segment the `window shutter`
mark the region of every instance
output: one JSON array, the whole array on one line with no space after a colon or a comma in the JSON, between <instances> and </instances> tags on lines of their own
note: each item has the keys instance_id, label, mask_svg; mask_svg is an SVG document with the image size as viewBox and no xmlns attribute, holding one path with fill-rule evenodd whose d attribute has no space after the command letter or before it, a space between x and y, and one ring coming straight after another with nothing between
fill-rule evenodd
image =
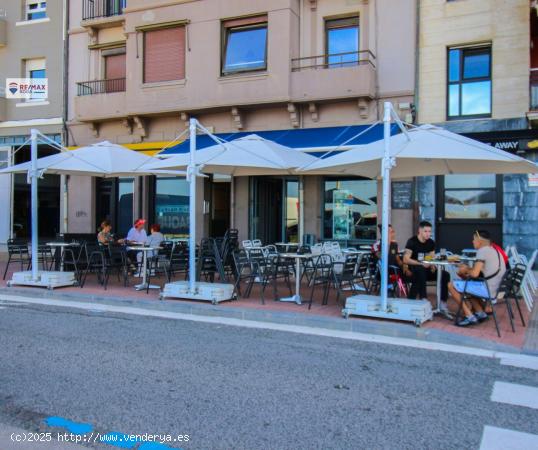
<instances>
[{"instance_id":1,"label":"window shutter","mask_svg":"<svg viewBox=\"0 0 538 450\"><path fill-rule=\"evenodd\" d=\"M252 25L267 23L267 15L261 15L263 16L250 17L234 19L228 20L223 22L223 26L226 28L230 28L237 27Z\"/></svg>"},{"instance_id":2,"label":"window shutter","mask_svg":"<svg viewBox=\"0 0 538 450\"><path fill-rule=\"evenodd\" d=\"M144 54L144 82L147 83L176 80L180 80L185 78L185 27L170 28L150 31L145 31L144 36L145 51Z\"/></svg>"},{"instance_id":3,"label":"window shutter","mask_svg":"<svg viewBox=\"0 0 538 450\"><path fill-rule=\"evenodd\" d=\"M126 77L126 55L124 54L117 55L107 56L105 62L106 67L105 79L109 80L114 79L120 79Z\"/></svg>"}]
</instances>

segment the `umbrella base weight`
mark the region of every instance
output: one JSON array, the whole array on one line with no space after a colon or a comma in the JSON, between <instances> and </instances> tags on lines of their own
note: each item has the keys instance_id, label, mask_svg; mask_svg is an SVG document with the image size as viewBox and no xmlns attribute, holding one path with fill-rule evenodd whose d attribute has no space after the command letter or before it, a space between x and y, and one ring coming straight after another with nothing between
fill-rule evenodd
<instances>
[{"instance_id":1,"label":"umbrella base weight","mask_svg":"<svg viewBox=\"0 0 538 450\"><path fill-rule=\"evenodd\" d=\"M342 315L346 318L351 315L388 319L413 322L415 325L419 326L427 320L432 320L433 314L430 302L424 300L388 299L386 311L381 309L381 300L380 296L356 295L351 297L347 298L345 307L342 311Z\"/></svg>"},{"instance_id":2,"label":"umbrella base weight","mask_svg":"<svg viewBox=\"0 0 538 450\"><path fill-rule=\"evenodd\" d=\"M189 285L189 281L179 282L167 283L164 287L163 291L160 296L161 299L170 298L176 298L189 300L208 301L214 304L234 299L233 298L234 285L230 284L199 282L195 282L195 289L191 292Z\"/></svg>"},{"instance_id":3,"label":"umbrella base weight","mask_svg":"<svg viewBox=\"0 0 538 450\"><path fill-rule=\"evenodd\" d=\"M38 274L37 279L33 279L31 271L15 272L8 284L8 286L26 286L41 287L51 289L62 287L74 286L78 284L74 272L65 272L39 271Z\"/></svg>"}]
</instances>

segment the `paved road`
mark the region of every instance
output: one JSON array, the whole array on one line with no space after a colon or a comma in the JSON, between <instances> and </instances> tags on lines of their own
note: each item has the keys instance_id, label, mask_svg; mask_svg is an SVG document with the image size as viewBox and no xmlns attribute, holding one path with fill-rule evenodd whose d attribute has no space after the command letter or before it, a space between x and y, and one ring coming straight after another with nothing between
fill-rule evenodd
<instances>
[{"instance_id":1,"label":"paved road","mask_svg":"<svg viewBox=\"0 0 538 450\"><path fill-rule=\"evenodd\" d=\"M513 398L510 386L538 387L538 371L501 365L498 360L433 351L266 330L260 330L179 320L170 320L34 305L21 305L0 301L0 438L2 428L66 433L72 425L89 424L93 433L157 434L174 436L188 435L189 442L168 442L166 447L192 449L479 449L486 426L538 435L538 411L531 405L507 404L501 391L508 386L508 398ZM60 427L47 426L45 422L51 416L66 420ZM85 443L92 448L114 449L110 445ZM155 449L164 447L137 444L137 450ZM492 392L500 386L500 397L492 401ZM46 449L40 443L25 448Z\"/></svg>"}]
</instances>

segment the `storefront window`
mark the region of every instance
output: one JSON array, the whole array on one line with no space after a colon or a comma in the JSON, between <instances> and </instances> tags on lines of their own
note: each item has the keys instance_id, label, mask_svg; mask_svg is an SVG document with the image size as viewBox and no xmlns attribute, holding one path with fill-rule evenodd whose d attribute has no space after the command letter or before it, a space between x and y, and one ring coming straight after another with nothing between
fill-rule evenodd
<instances>
[{"instance_id":1,"label":"storefront window","mask_svg":"<svg viewBox=\"0 0 538 450\"><path fill-rule=\"evenodd\" d=\"M117 231L120 236L126 236L130 228L132 227L134 218L133 216L134 200L134 178L120 178L118 182L118 224Z\"/></svg>"},{"instance_id":2,"label":"storefront window","mask_svg":"<svg viewBox=\"0 0 538 450\"><path fill-rule=\"evenodd\" d=\"M496 176L491 174L478 174L476 175L448 175L444 177L444 203L445 219L496 219L497 203Z\"/></svg>"},{"instance_id":3,"label":"storefront window","mask_svg":"<svg viewBox=\"0 0 538 450\"><path fill-rule=\"evenodd\" d=\"M347 240L376 240L377 214L377 181L366 179L353 179L351 180L325 180L324 185L324 226L323 235L324 239Z\"/></svg>"},{"instance_id":4,"label":"storefront window","mask_svg":"<svg viewBox=\"0 0 538 450\"><path fill-rule=\"evenodd\" d=\"M158 177L156 180L155 195L155 215L157 223L160 224L162 233L172 235L179 237L188 237L189 233L189 185L185 179L175 178L162 178Z\"/></svg>"}]
</instances>

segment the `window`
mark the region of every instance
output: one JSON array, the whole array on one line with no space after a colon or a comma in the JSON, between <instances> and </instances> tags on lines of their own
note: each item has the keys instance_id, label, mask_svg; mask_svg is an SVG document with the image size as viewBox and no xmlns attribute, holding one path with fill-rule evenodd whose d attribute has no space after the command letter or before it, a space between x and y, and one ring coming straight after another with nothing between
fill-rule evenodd
<instances>
[{"instance_id":1,"label":"window","mask_svg":"<svg viewBox=\"0 0 538 450\"><path fill-rule=\"evenodd\" d=\"M156 223L160 224L162 233L176 235L180 237L188 237L189 233L189 184L185 179L177 178L157 177L155 183L155 213Z\"/></svg>"},{"instance_id":2,"label":"window","mask_svg":"<svg viewBox=\"0 0 538 450\"><path fill-rule=\"evenodd\" d=\"M126 70L126 59L125 48L121 48L119 49L108 50L103 52L104 66L105 92L109 93L118 92L125 92Z\"/></svg>"},{"instance_id":3,"label":"window","mask_svg":"<svg viewBox=\"0 0 538 450\"><path fill-rule=\"evenodd\" d=\"M356 17L333 20L326 20L325 24L326 32L326 62L329 67L344 67L358 64L359 60L359 18Z\"/></svg>"},{"instance_id":4,"label":"window","mask_svg":"<svg viewBox=\"0 0 538 450\"><path fill-rule=\"evenodd\" d=\"M347 240L375 240L377 231L377 181L368 179L349 179L333 180L327 179L324 183L324 226L323 235L324 239Z\"/></svg>"},{"instance_id":5,"label":"window","mask_svg":"<svg viewBox=\"0 0 538 450\"><path fill-rule=\"evenodd\" d=\"M223 75L229 74L267 69L267 35L268 31L267 20L267 16L258 16L249 18L230 20L223 23L224 40L223 53L223 62L222 71Z\"/></svg>"},{"instance_id":6,"label":"window","mask_svg":"<svg viewBox=\"0 0 538 450\"><path fill-rule=\"evenodd\" d=\"M26 0L26 20L33 20L45 18L47 17L46 12L46 7L47 3L46 1L32 0Z\"/></svg>"},{"instance_id":7,"label":"window","mask_svg":"<svg viewBox=\"0 0 538 450\"><path fill-rule=\"evenodd\" d=\"M32 79L42 79L46 78L46 61L43 57L38 59L30 59L25 61L25 77ZM36 97L28 99L27 101L43 101L47 99L41 94L36 94Z\"/></svg>"},{"instance_id":8,"label":"window","mask_svg":"<svg viewBox=\"0 0 538 450\"><path fill-rule=\"evenodd\" d=\"M448 50L448 118L477 117L486 117L491 115L492 94L491 73L491 47L458 48Z\"/></svg>"},{"instance_id":9,"label":"window","mask_svg":"<svg viewBox=\"0 0 538 450\"><path fill-rule=\"evenodd\" d=\"M471 219L485 220L497 218L497 201L496 176L489 174L478 174L474 175L446 175L444 178L444 219L462 219L466 220Z\"/></svg>"},{"instance_id":10,"label":"window","mask_svg":"<svg viewBox=\"0 0 538 450\"><path fill-rule=\"evenodd\" d=\"M181 80L185 78L185 26L161 29L144 32L144 82L147 83Z\"/></svg>"}]
</instances>

